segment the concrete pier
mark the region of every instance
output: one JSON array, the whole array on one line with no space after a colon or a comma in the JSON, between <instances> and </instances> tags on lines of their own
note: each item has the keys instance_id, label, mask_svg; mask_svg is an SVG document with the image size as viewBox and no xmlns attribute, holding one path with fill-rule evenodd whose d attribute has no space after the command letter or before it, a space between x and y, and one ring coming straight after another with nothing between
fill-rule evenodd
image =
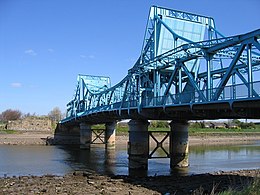
<instances>
[{"instance_id":1,"label":"concrete pier","mask_svg":"<svg viewBox=\"0 0 260 195\"><path fill-rule=\"evenodd\" d=\"M112 150L106 150L105 153L104 165L105 165L104 167L106 174L110 175L114 175L116 171L116 150L110 149Z\"/></svg>"},{"instance_id":2,"label":"concrete pier","mask_svg":"<svg viewBox=\"0 0 260 195\"><path fill-rule=\"evenodd\" d=\"M170 167L173 169L177 167L187 167L189 166L188 159L188 122L186 121L172 121L170 124L171 131L170 140Z\"/></svg>"},{"instance_id":3,"label":"concrete pier","mask_svg":"<svg viewBox=\"0 0 260 195\"><path fill-rule=\"evenodd\" d=\"M141 120L132 120L128 122L129 128L129 140L128 145L129 165L129 175L133 175L137 174L135 172L140 170L147 171L148 167L149 146L149 140L148 129L149 123L146 119L145 121Z\"/></svg>"},{"instance_id":4,"label":"concrete pier","mask_svg":"<svg viewBox=\"0 0 260 195\"><path fill-rule=\"evenodd\" d=\"M106 149L113 149L115 148L115 144L116 128L116 124L118 123L114 122L110 122L112 123L106 123L105 126L106 130L105 128L105 145Z\"/></svg>"},{"instance_id":5,"label":"concrete pier","mask_svg":"<svg viewBox=\"0 0 260 195\"><path fill-rule=\"evenodd\" d=\"M83 149L90 149L92 138L92 134L91 125L86 123L80 123L80 148Z\"/></svg>"}]
</instances>

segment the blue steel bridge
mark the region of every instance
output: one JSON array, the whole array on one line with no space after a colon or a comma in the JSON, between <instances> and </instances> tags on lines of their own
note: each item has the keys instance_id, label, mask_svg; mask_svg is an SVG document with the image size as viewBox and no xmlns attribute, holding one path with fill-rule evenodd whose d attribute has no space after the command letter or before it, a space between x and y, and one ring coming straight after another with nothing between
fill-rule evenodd
<instances>
[{"instance_id":1,"label":"blue steel bridge","mask_svg":"<svg viewBox=\"0 0 260 195\"><path fill-rule=\"evenodd\" d=\"M134 152L130 148L136 146L135 151L141 150L145 146L137 147L141 144L140 137L148 137L143 134L132 136L134 131L144 133L147 126L147 120L172 120L171 130L179 128L177 137L186 140L187 134L183 136L181 132L186 132L187 120L206 119L222 119L237 118L260 119L260 29L255 30L244 34L232 36L225 36L218 31L214 18L165 8L152 6L150 10L141 51L138 59L122 81L111 87L110 77L106 77L86 75L78 75L77 86L73 98L67 105L67 117L59 122L62 126L80 125L80 129L89 129L92 124L111 124L123 119L132 119L129 124L130 138L129 163ZM170 150L170 156L180 152L183 157L185 152L175 148ZM173 137L170 142L175 142Z\"/></svg>"},{"instance_id":2,"label":"blue steel bridge","mask_svg":"<svg viewBox=\"0 0 260 195\"><path fill-rule=\"evenodd\" d=\"M175 118L198 119L241 118L260 118L260 46L259 42L260 36L260 29L240 35L226 37L218 31L213 18L179 11L157 7L151 7L142 48L140 56L123 80L116 85L111 87L110 78L97 76L79 75L77 81L77 85L73 99L67 105L67 117L60 123L70 123L75 121L83 121L91 123L103 123L116 120L135 118L154 119L165 119L170 120Z\"/></svg>"}]
</instances>

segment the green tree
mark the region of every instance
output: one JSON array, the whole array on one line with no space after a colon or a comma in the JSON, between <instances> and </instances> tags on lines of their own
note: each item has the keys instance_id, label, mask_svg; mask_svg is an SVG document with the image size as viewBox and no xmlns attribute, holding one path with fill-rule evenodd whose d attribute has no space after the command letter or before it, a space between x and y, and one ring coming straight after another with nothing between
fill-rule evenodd
<instances>
[{"instance_id":1,"label":"green tree","mask_svg":"<svg viewBox=\"0 0 260 195\"><path fill-rule=\"evenodd\" d=\"M198 129L201 128L205 128L205 123L203 122L198 122L196 121L195 123L191 123L190 126L192 128Z\"/></svg>"},{"instance_id":2,"label":"green tree","mask_svg":"<svg viewBox=\"0 0 260 195\"><path fill-rule=\"evenodd\" d=\"M168 122L163 120L152 120L150 123L150 127L155 128L168 128L169 126Z\"/></svg>"},{"instance_id":3,"label":"green tree","mask_svg":"<svg viewBox=\"0 0 260 195\"><path fill-rule=\"evenodd\" d=\"M256 127L256 125L255 124L251 122L249 123L245 123L236 119L235 118L232 122L236 124L236 126L237 124L239 128L240 127L242 129L255 129Z\"/></svg>"}]
</instances>

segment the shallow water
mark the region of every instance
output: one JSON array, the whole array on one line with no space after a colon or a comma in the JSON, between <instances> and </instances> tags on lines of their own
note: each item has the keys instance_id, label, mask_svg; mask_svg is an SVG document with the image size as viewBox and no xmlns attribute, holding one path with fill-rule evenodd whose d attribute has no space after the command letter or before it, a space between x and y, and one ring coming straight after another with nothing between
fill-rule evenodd
<instances>
[{"instance_id":1,"label":"shallow water","mask_svg":"<svg viewBox=\"0 0 260 195\"><path fill-rule=\"evenodd\" d=\"M4 145L0 147L0 177L8 176L29 175L41 175L48 174L63 175L78 170L95 172L103 174L107 174L128 175L128 156L125 146L117 146L115 150L110 150L106 151L103 145L92 145L91 151L81 150L77 147L68 146L64 147L58 146L20 146ZM251 169L260 168L260 142L256 142L252 144L216 146L191 146L189 154L189 168L178 170L178 173L182 175L204 173L218 171L225 171L241 169ZM169 165L170 163L169 159L153 159L149 161L149 165L148 175L167 175L174 174L177 172L172 172ZM160 157L160 152L156 154Z\"/></svg>"}]
</instances>

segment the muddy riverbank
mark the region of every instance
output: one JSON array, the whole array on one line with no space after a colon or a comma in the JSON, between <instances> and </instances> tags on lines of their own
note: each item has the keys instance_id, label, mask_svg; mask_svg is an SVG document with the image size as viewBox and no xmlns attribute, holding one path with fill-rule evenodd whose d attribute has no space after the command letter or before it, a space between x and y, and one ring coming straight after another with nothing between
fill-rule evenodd
<instances>
[{"instance_id":1,"label":"muddy riverbank","mask_svg":"<svg viewBox=\"0 0 260 195\"><path fill-rule=\"evenodd\" d=\"M249 143L253 141L256 141L260 140L260 133L214 133L206 134L208 133L203 133L201 134L193 135L189 136L189 144L192 145L207 145L232 144ZM46 138L49 137L53 137L53 134L52 134L48 132L23 132L25 133L13 134L0 134L0 145L46 145ZM128 141L128 134L122 134L116 136L116 144L121 145L125 144L126 145ZM159 141L163 139L164 135L160 134L157 134L156 137ZM156 143L151 139L150 139L151 143ZM168 140L167 139L164 144L168 144Z\"/></svg>"},{"instance_id":2,"label":"muddy riverbank","mask_svg":"<svg viewBox=\"0 0 260 195\"><path fill-rule=\"evenodd\" d=\"M87 172L76 172L63 176L46 175L44 176L25 176L8 178L0 178L0 194L6 195L10 194L84 194L142 194L146 195L155 194L209 194L213 192L217 193L231 188L237 190L241 190L249 185L256 177L260 178L260 169L256 170L245 170L226 172L220 172L187 176L168 176L146 177L141 178L126 176L105 176Z\"/></svg>"},{"instance_id":3,"label":"muddy riverbank","mask_svg":"<svg viewBox=\"0 0 260 195\"><path fill-rule=\"evenodd\" d=\"M22 132L24 133L6 134L0 134L0 145L46 145L46 138L50 136L53 136L53 134L49 132Z\"/></svg>"}]
</instances>

